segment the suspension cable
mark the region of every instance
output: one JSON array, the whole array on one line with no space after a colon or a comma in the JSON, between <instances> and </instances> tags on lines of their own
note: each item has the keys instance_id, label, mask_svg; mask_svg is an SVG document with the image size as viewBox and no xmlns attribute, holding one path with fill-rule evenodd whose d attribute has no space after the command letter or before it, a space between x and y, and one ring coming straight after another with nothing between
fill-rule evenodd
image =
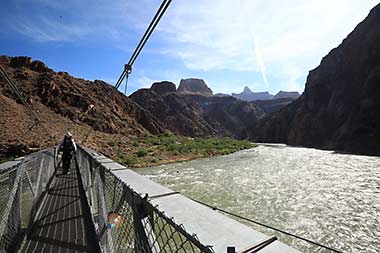
<instances>
[{"instance_id":1,"label":"suspension cable","mask_svg":"<svg viewBox=\"0 0 380 253\"><path fill-rule=\"evenodd\" d=\"M32 117L34 121L38 121L38 118L35 112L31 106L18 88L12 81L8 76L4 69L0 66L0 72L5 80L6 80L11 89L14 91L21 101L26 108L27 106L27 108L32 116Z\"/></svg>"},{"instance_id":2,"label":"suspension cable","mask_svg":"<svg viewBox=\"0 0 380 253\"><path fill-rule=\"evenodd\" d=\"M124 78L130 74L132 70L132 66L135 61L145 45L147 41L153 32L163 15L166 11L170 4L172 0L164 0L156 13L144 34L139 43L125 67L116 84L115 83L115 88L119 88Z\"/></svg>"},{"instance_id":3,"label":"suspension cable","mask_svg":"<svg viewBox=\"0 0 380 253\"><path fill-rule=\"evenodd\" d=\"M252 219L244 217L240 215L236 214L230 212L208 204L198 200L188 197L190 199L200 204L210 208L240 219L259 225L268 228L284 234L304 241L309 243L329 250L333 252L339 253L343 253L343 252L332 248L328 246L323 245L319 243L300 236L291 233L274 227L269 225L267 225L261 222L256 221Z\"/></svg>"},{"instance_id":4,"label":"suspension cable","mask_svg":"<svg viewBox=\"0 0 380 253\"><path fill-rule=\"evenodd\" d=\"M31 103L28 103L26 99L22 93L9 77L3 68L0 65L0 72L3 77L6 81L10 87L16 94L21 101L22 103L27 109L33 120L33 124L32 125L28 130L29 131L35 126L41 126L45 132L49 134L49 139L51 139L53 137L49 132L47 128L41 124L40 125L41 122L38 117L37 114L30 104Z\"/></svg>"}]
</instances>

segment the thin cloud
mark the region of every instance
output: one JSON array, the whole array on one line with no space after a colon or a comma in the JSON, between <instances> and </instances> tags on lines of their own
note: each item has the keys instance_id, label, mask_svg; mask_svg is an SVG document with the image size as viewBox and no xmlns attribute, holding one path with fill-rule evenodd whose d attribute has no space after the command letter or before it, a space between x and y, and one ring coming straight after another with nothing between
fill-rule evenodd
<instances>
[{"instance_id":1,"label":"thin cloud","mask_svg":"<svg viewBox=\"0 0 380 253\"><path fill-rule=\"evenodd\" d=\"M269 80L273 78L285 83L292 79L292 87L301 87L298 91L302 90L304 78L290 76L294 72L282 70L289 64L301 70L303 77L307 75L308 71L318 65L322 57L339 44L369 12L371 8L377 4L378 0L359 1L338 0L331 2L330 0L306 1L290 0L281 2L273 0L264 1L244 0L238 1L220 0L195 0L193 1L175 1L162 26L162 31L168 35L164 36L169 43L165 46L172 50L172 57L180 59L188 69L202 71L224 70L236 72L248 71L262 75L265 86L269 88ZM256 58L249 57L249 53L252 43L251 30L255 28L255 35L260 38L260 47L255 48ZM265 64L261 56L265 55ZM289 74L285 76L279 72Z\"/></svg>"},{"instance_id":2,"label":"thin cloud","mask_svg":"<svg viewBox=\"0 0 380 253\"><path fill-rule=\"evenodd\" d=\"M297 91L302 92L303 90L304 77L304 73L302 69L296 65L289 65L291 64L284 66L280 71L280 76L282 76L281 80L279 84L279 89L285 91Z\"/></svg>"},{"instance_id":3,"label":"thin cloud","mask_svg":"<svg viewBox=\"0 0 380 253\"><path fill-rule=\"evenodd\" d=\"M174 63L186 67L180 71L200 75L209 72L223 70L236 77L243 72L248 72L255 76L262 76L263 81L262 88L286 87L302 89L308 71L318 65L322 57L339 44L368 13L371 8L378 4L378 0L359 1L355 0L289 0L285 1L269 0L265 1L253 0L194 0L190 1L173 1L144 50L144 54L149 57L160 55L163 63L156 68L150 70L149 77L164 78L162 74L169 64L176 70ZM44 0L21 0L8 2L0 12L1 16L2 33L6 33L9 29L40 42L76 42L81 40L100 41L108 46L124 50L127 59L137 43L160 4L161 0L118 0L112 1L98 0L94 1L86 0L81 1L69 0L64 2ZM206 80L213 84L217 92L217 84L216 80ZM27 10L28 6L37 10L49 10L48 12ZM255 43L251 32L254 28L255 38L261 39ZM59 20L52 14L63 15L63 20ZM7 11L12 4L18 6L12 11ZM153 81L142 78L138 82L147 82ZM244 85L251 85L243 80ZM236 82L235 87L242 85Z\"/></svg>"},{"instance_id":4,"label":"thin cloud","mask_svg":"<svg viewBox=\"0 0 380 253\"><path fill-rule=\"evenodd\" d=\"M141 8L142 5L133 1L118 0L110 2L101 0L93 1L86 0L80 1L68 0L64 2L44 0L20 0L16 2L11 1L7 3L4 9L0 11L2 17L0 21L8 32L14 32L21 34L39 42L59 42L76 41L89 38L108 39L111 46L118 46L123 47L119 45L131 39L130 34L144 30L150 14L146 13L147 8Z\"/></svg>"},{"instance_id":5,"label":"thin cloud","mask_svg":"<svg viewBox=\"0 0 380 253\"><path fill-rule=\"evenodd\" d=\"M255 36L253 35L252 34L253 40L254 50L257 64L258 64L262 77L264 83L267 89L268 88L269 90L269 83L267 77L265 64L263 59L261 51Z\"/></svg>"},{"instance_id":6,"label":"thin cloud","mask_svg":"<svg viewBox=\"0 0 380 253\"><path fill-rule=\"evenodd\" d=\"M19 33L31 38L37 41L42 42L53 42L74 41L86 36L94 32L92 28L88 26L81 26L69 25L48 19L42 16L38 21L30 22L26 20L21 21L16 19L13 23L13 29Z\"/></svg>"}]
</instances>

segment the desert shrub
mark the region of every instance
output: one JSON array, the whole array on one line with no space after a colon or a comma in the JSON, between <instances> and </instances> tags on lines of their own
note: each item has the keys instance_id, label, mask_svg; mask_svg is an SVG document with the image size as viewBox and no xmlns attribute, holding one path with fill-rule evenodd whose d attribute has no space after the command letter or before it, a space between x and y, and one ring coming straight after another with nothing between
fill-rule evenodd
<instances>
[{"instance_id":1,"label":"desert shrub","mask_svg":"<svg viewBox=\"0 0 380 253\"><path fill-rule=\"evenodd\" d=\"M136 152L137 157L143 157L147 155L148 153L148 151L144 149L141 149Z\"/></svg>"}]
</instances>

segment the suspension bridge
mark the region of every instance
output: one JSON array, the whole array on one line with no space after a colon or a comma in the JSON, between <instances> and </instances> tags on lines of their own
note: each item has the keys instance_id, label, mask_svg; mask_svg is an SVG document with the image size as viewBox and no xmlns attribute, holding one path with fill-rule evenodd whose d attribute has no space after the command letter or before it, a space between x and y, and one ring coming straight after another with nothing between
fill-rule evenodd
<instances>
[{"instance_id":1,"label":"suspension bridge","mask_svg":"<svg viewBox=\"0 0 380 253\"><path fill-rule=\"evenodd\" d=\"M235 220L223 215L223 213L269 228L334 252L339 251L287 232L225 211L193 199L188 198L148 179L96 152L83 146L78 146L78 150L71 162L69 174L63 174L61 163L53 147L30 154L22 158L0 164L0 252L128 252L141 253L176 252L204 252L251 253L255 252L272 253L298 253L299 251L278 241L275 236L267 236ZM124 80L127 82L133 64L171 2L171 0L164 0L114 86L118 89ZM27 109L33 121L32 127L41 127L49 134L49 129L40 122L37 115L23 94L0 66L0 74Z\"/></svg>"},{"instance_id":2,"label":"suspension bridge","mask_svg":"<svg viewBox=\"0 0 380 253\"><path fill-rule=\"evenodd\" d=\"M144 177L100 154L90 149L80 146L72 161L69 175L62 174L59 160L54 155L54 147L31 154L21 159L0 164L0 251L15 252L174 252L244 252L289 253L298 251L280 242L274 237L262 234L244 225ZM190 231L185 230L183 223Z\"/></svg>"}]
</instances>

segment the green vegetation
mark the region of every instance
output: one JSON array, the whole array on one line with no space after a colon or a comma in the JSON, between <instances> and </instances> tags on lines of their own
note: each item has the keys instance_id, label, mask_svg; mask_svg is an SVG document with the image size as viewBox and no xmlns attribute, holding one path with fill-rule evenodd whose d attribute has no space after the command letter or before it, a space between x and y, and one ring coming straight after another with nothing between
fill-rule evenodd
<instances>
[{"instance_id":1,"label":"green vegetation","mask_svg":"<svg viewBox=\"0 0 380 253\"><path fill-rule=\"evenodd\" d=\"M226 155L241 150L256 147L256 144L253 143L246 140L238 140L227 138L193 138L175 135L171 132L167 132L159 135L151 135L141 139L134 139L131 143L131 150L129 154L120 154L115 158L118 162L126 164L132 167L141 167L186 160L203 157L218 155Z\"/></svg>"},{"instance_id":2,"label":"green vegetation","mask_svg":"<svg viewBox=\"0 0 380 253\"><path fill-rule=\"evenodd\" d=\"M145 149L141 149L139 150L138 150L136 154L138 158L139 157L143 157L147 155L148 153Z\"/></svg>"},{"instance_id":3,"label":"green vegetation","mask_svg":"<svg viewBox=\"0 0 380 253\"><path fill-rule=\"evenodd\" d=\"M138 163L137 155L133 153L128 155L120 154L116 157L115 161L133 167Z\"/></svg>"}]
</instances>

